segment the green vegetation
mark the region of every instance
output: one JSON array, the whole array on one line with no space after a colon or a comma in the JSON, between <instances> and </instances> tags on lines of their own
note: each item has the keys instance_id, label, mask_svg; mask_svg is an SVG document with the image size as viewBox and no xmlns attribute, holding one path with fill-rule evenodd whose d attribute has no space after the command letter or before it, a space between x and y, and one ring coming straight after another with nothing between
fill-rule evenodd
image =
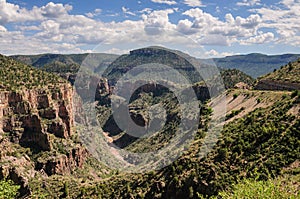
<instances>
[{"instance_id":1,"label":"green vegetation","mask_svg":"<svg viewBox=\"0 0 300 199\"><path fill-rule=\"evenodd\" d=\"M38 87L42 87L47 86L56 85L60 83L65 83L66 81L62 79L57 76L34 68L18 62L10 58L0 55L0 89L16 90L20 90L24 88L30 89Z\"/></svg>"},{"instance_id":2,"label":"green vegetation","mask_svg":"<svg viewBox=\"0 0 300 199\"><path fill-rule=\"evenodd\" d=\"M222 191L218 195L224 199L232 199L236 198L243 199L253 199L257 198L262 199L276 199L280 198L285 199L289 198L290 199L295 199L300 198L298 187L294 185L300 182L299 175L298 177L298 181L294 180L291 181L290 177L280 177L276 179L270 179L263 181L258 181L254 179L245 179L233 186L232 190Z\"/></svg>"},{"instance_id":3,"label":"green vegetation","mask_svg":"<svg viewBox=\"0 0 300 199\"><path fill-rule=\"evenodd\" d=\"M257 98L257 102L258 104L261 103L262 99L261 98Z\"/></svg>"},{"instance_id":4,"label":"green vegetation","mask_svg":"<svg viewBox=\"0 0 300 199\"><path fill-rule=\"evenodd\" d=\"M233 99L236 99L239 95L240 94L236 93L233 95Z\"/></svg>"},{"instance_id":5,"label":"green vegetation","mask_svg":"<svg viewBox=\"0 0 300 199\"><path fill-rule=\"evenodd\" d=\"M12 199L16 198L17 194L18 196L18 191L20 187L19 185L16 185L10 180L7 181L3 180L1 181L0 182L0 198L5 199Z\"/></svg>"},{"instance_id":6,"label":"green vegetation","mask_svg":"<svg viewBox=\"0 0 300 199\"><path fill-rule=\"evenodd\" d=\"M249 54L247 55L242 55L230 56L223 58L217 58L213 59L217 67L228 69L237 69L249 75L254 78L264 75L280 68L280 66L285 65L290 62L296 61L300 56L300 55L294 54L277 55L269 56L261 54ZM37 68L44 68L48 71L57 72L61 71L62 72L72 72L76 69L77 65L81 65L82 61L86 58L87 54L74 54L70 55L48 54L44 54L40 55L18 55L12 56L12 58ZM103 54L92 54L99 59L99 63L104 63L100 66L102 67L116 59L119 55ZM95 73L96 72L101 70L101 67L95 69ZM58 63L61 67L57 67L54 63ZM205 63L207 60L199 60Z\"/></svg>"},{"instance_id":7,"label":"green vegetation","mask_svg":"<svg viewBox=\"0 0 300 199\"><path fill-rule=\"evenodd\" d=\"M226 89L233 88L237 83L241 82L245 83L250 87L254 85L255 81L252 77L236 69L228 69L226 70L221 70L221 75L223 79L224 83Z\"/></svg>"},{"instance_id":8,"label":"green vegetation","mask_svg":"<svg viewBox=\"0 0 300 199\"><path fill-rule=\"evenodd\" d=\"M121 76L128 71L133 68L140 65L147 64L147 70L153 73L153 71L159 72L162 78L167 80L170 79L177 78L176 74L168 73L171 71L161 71L161 69L157 69L158 64L162 65L166 65L173 68L191 82L194 83L202 81L202 79L199 74L194 67L190 62L183 58L187 56L179 52L158 47L148 47L148 48L136 50L127 55L123 55L118 58L111 64L108 67L103 74L105 78L109 79L109 80L113 86ZM210 66L202 64L202 68ZM174 75L174 77L171 76Z\"/></svg>"},{"instance_id":9,"label":"green vegetation","mask_svg":"<svg viewBox=\"0 0 300 199\"><path fill-rule=\"evenodd\" d=\"M246 109L243 107L238 110L234 110L229 114L226 115L225 120L228 120L236 116L244 110Z\"/></svg>"},{"instance_id":10,"label":"green vegetation","mask_svg":"<svg viewBox=\"0 0 300 199\"><path fill-rule=\"evenodd\" d=\"M281 67L280 70L278 70L272 73L266 75L259 79L267 79L284 82L293 83L300 83L300 59L298 59L298 60L294 62L290 62L287 64Z\"/></svg>"},{"instance_id":11,"label":"green vegetation","mask_svg":"<svg viewBox=\"0 0 300 199\"><path fill-rule=\"evenodd\" d=\"M257 181L250 179L246 179L244 180L233 187L233 191L229 190L225 192L225 191L219 193L219 197L220 196L225 199L238 198L244 199L249 198L270 199L286 198L295 199L300 197L299 192L298 194L296 189L290 184L288 185L284 185L284 183L280 181L278 182L274 180L270 179L269 179L265 181Z\"/></svg>"}]
</instances>

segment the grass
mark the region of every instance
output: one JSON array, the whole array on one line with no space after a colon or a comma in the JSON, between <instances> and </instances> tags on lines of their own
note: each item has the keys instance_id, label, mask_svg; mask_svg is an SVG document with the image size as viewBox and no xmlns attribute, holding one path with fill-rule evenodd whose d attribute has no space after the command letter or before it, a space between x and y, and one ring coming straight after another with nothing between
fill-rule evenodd
<instances>
[{"instance_id":1,"label":"grass","mask_svg":"<svg viewBox=\"0 0 300 199\"><path fill-rule=\"evenodd\" d=\"M223 191L218 194L221 198L226 199L269 199L300 199L299 189L299 185L295 187L295 184L299 184L300 174L296 176L282 176L275 179L269 179L264 181L260 181L253 179L245 179L241 181L237 184L233 186L232 190Z\"/></svg>"}]
</instances>

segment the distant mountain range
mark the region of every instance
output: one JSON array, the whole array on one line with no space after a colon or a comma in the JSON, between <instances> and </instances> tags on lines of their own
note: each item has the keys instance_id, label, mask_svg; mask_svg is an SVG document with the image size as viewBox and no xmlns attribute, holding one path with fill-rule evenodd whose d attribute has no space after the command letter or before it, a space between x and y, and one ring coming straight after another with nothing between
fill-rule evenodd
<instances>
[{"instance_id":1,"label":"distant mountain range","mask_svg":"<svg viewBox=\"0 0 300 199\"><path fill-rule=\"evenodd\" d=\"M250 54L230 56L222 58L216 58L212 59L216 65L221 68L228 69L237 69L255 78L265 75L278 69L282 66L297 60L300 56L299 54L268 55L261 54L255 53ZM42 55L16 55L12 56L12 58L32 66L39 68L43 68L47 71L52 72L73 72L77 70L80 66L82 62L88 54L74 54L70 55L52 54L44 54ZM106 66L117 58L119 57L119 55L99 53L100 54L95 54L99 59L99 63L101 63L98 68L94 68L95 72L99 71L101 67ZM205 59L198 59L204 63L211 63L211 60Z\"/></svg>"},{"instance_id":2,"label":"distant mountain range","mask_svg":"<svg viewBox=\"0 0 300 199\"><path fill-rule=\"evenodd\" d=\"M229 68L232 69L237 69L255 78L259 77L274 71L275 69L279 69L281 66L285 65L290 62L296 61L300 56L299 54L294 54L272 55L268 55L253 53L254 54L242 55L230 56L223 58L214 58L213 61L215 62L216 66L227 69Z\"/></svg>"}]
</instances>

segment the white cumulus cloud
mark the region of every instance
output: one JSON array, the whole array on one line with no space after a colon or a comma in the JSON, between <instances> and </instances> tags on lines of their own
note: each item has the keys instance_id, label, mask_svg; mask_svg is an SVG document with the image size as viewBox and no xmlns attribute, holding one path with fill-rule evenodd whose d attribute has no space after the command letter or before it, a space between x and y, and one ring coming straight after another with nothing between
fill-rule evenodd
<instances>
[{"instance_id":1,"label":"white cumulus cloud","mask_svg":"<svg viewBox=\"0 0 300 199\"><path fill-rule=\"evenodd\" d=\"M184 2L183 3L191 7L199 7L204 6L201 1L202 0L184 0Z\"/></svg>"},{"instance_id":2,"label":"white cumulus cloud","mask_svg":"<svg viewBox=\"0 0 300 199\"><path fill-rule=\"evenodd\" d=\"M56 4L52 2L50 2L45 6L41 7L41 12L43 16L51 18L55 18L60 17L60 16L65 15L70 11L72 10L72 6L67 4L65 5L58 3L60 4Z\"/></svg>"},{"instance_id":3,"label":"white cumulus cloud","mask_svg":"<svg viewBox=\"0 0 300 199\"><path fill-rule=\"evenodd\" d=\"M174 13L174 10L170 9L166 9L168 10L164 10L154 11L151 13L147 15L143 15L142 17L145 23L145 27L144 29L148 35L155 35L159 34L162 30L167 29L172 29L173 27L173 26L169 21L169 16L167 15Z\"/></svg>"},{"instance_id":4,"label":"white cumulus cloud","mask_svg":"<svg viewBox=\"0 0 300 199\"><path fill-rule=\"evenodd\" d=\"M261 1L259 0L244 0L241 2L237 2L237 5L240 6L252 6L261 5Z\"/></svg>"},{"instance_id":5,"label":"white cumulus cloud","mask_svg":"<svg viewBox=\"0 0 300 199\"><path fill-rule=\"evenodd\" d=\"M269 42L274 40L274 34L270 32L266 32L268 33L258 33L260 34L253 37L248 38L250 39L243 40L242 39L241 44L245 45L256 44L261 44Z\"/></svg>"},{"instance_id":6,"label":"white cumulus cloud","mask_svg":"<svg viewBox=\"0 0 300 199\"><path fill-rule=\"evenodd\" d=\"M152 2L157 3L170 5L174 5L178 3L176 1L168 0L151 0Z\"/></svg>"},{"instance_id":7,"label":"white cumulus cloud","mask_svg":"<svg viewBox=\"0 0 300 199\"><path fill-rule=\"evenodd\" d=\"M19 22L32 21L43 18L42 17L42 16L39 8L35 7L32 10L28 10L24 8L20 8L19 5L14 5L16 4L9 3L4 0L1 0L0 3L0 25L3 25L7 23L14 22Z\"/></svg>"}]
</instances>

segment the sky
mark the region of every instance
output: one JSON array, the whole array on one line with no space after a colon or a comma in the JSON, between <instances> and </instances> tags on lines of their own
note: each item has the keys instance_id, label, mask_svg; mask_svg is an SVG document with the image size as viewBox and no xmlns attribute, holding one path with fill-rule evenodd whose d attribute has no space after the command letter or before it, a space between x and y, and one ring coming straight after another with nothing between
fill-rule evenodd
<instances>
[{"instance_id":1,"label":"sky","mask_svg":"<svg viewBox=\"0 0 300 199\"><path fill-rule=\"evenodd\" d=\"M78 53L101 52L117 54L127 53L129 50L143 47L157 45L180 50L199 58L220 57L241 54L256 53L271 54L300 53L300 0L233 0L229 1L213 0L116 0L109 1L101 0L79 0L55 1L39 0L35 1L23 0L0 0L0 53L5 55L20 54L64 53Z\"/></svg>"}]
</instances>

